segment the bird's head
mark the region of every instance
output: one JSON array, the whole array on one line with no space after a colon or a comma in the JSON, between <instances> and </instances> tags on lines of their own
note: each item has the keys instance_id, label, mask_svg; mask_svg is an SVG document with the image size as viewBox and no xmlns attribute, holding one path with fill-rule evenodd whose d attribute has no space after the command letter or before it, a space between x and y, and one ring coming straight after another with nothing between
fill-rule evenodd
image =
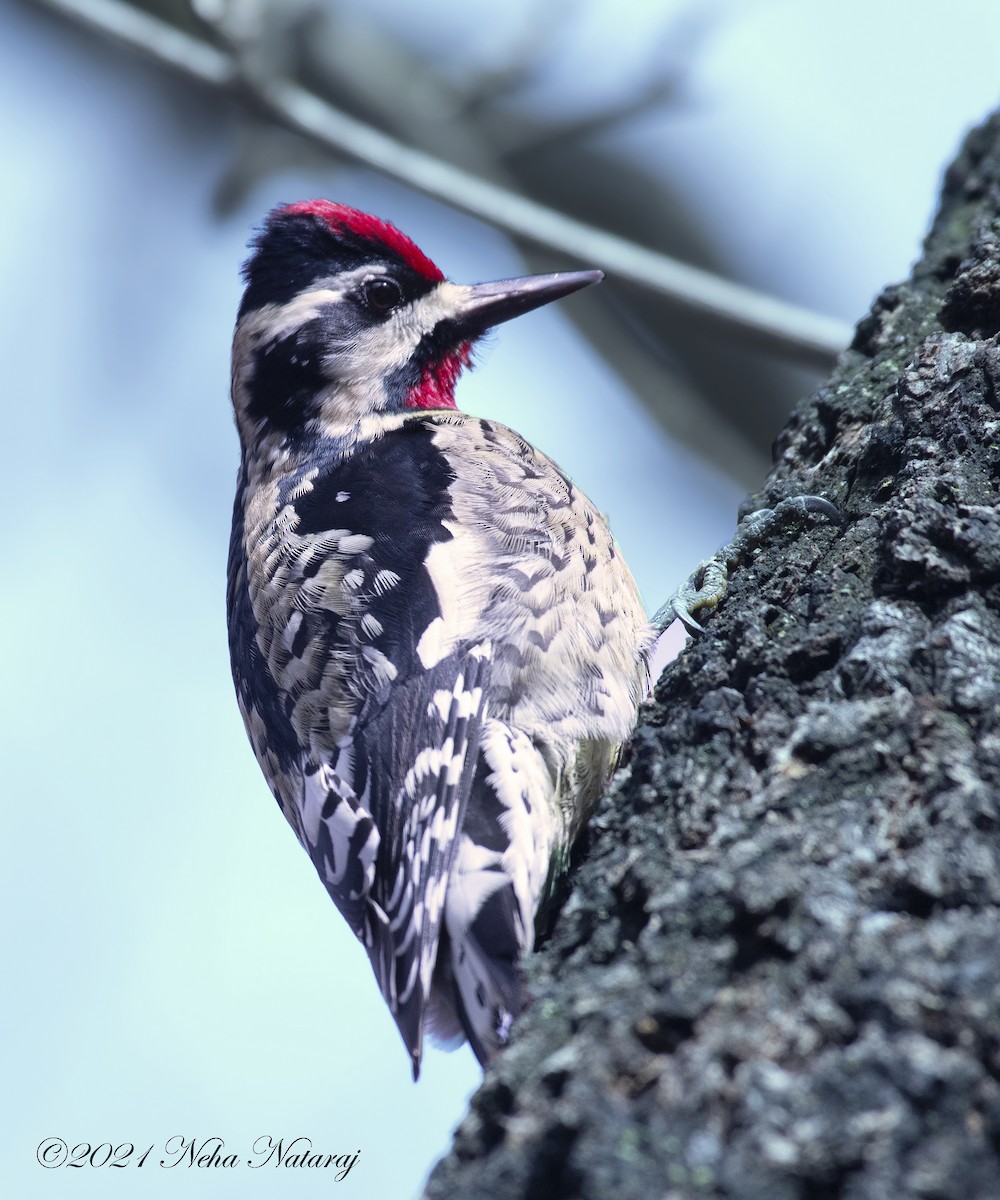
<instances>
[{"instance_id":1,"label":"bird's head","mask_svg":"<svg viewBox=\"0 0 1000 1200\"><path fill-rule=\"evenodd\" d=\"M243 448L269 442L273 448L313 436L345 436L370 417L410 410L454 409L454 387L476 340L491 327L602 279L601 271L565 272L470 285L455 284L408 238L388 222L346 206L323 200L310 200L273 209L252 244L252 252L244 267L245 290L235 331L233 351L233 401Z\"/></svg>"}]
</instances>

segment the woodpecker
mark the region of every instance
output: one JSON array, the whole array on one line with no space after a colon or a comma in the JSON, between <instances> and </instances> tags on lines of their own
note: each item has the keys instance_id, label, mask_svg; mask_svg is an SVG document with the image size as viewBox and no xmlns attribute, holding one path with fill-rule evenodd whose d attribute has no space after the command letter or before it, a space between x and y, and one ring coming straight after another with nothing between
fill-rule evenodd
<instances>
[{"instance_id":1,"label":"woodpecker","mask_svg":"<svg viewBox=\"0 0 1000 1200\"><path fill-rule=\"evenodd\" d=\"M364 947L418 1077L425 1029L447 1044L467 1040L484 1066L508 1040L511 1023L527 1002L520 963L545 919L546 905L648 692L648 660L655 633L602 515L554 462L505 425L456 410L454 388L478 338L497 324L601 280L601 271L566 272L471 285L452 283L412 241L386 221L325 199L275 208L252 241L233 343L232 397L241 450L228 568L229 645L237 695L250 741L270 788L337 907Z\"/></svg>"}]
</instances>

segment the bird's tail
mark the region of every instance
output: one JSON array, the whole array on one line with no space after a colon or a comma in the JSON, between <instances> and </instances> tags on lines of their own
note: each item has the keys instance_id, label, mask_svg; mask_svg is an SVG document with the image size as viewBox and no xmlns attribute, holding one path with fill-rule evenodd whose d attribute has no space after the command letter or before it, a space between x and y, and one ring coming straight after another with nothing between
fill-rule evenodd
<instances>
[{"instance_id":1,"label":"bird's tail","mask_svg":"<svg viewBox=\"0 0 1000 1200\"><path fill-rule=\"evenodd\" d=\"M522 956L533 947L536 910L548 880L557 825L552 813L555 783L541 753L525 733L492 718L483 723L482 746L450 872L443 913L447 945L442 945L438 959L438 976L430 1008L431 1026L437 1036L464 1033L483 1066L508 1042L510 1026L527 1004L521 965Z\"/></svg>"},{"instance_id":2,"label":"bird's tail","mask_svg":"<svg viewBox=\"0 0 1000 1200\"><path fill-rule=\"evenodd\" d=\"M496 869L477 872L491 879L462 880L462 864L459 860L452 875L445 910L445 920L448 931L449 968L452 979L455 1014L480 1064L484 1066L508 1041L511 1024L525 1006L525 992L520 963L523 949L520 914L511 882ZM467 920L468 907L462 903L463 883L481 887L499 880L500 885L486 897L470 924Z\"/></svg>"}]
</instances>

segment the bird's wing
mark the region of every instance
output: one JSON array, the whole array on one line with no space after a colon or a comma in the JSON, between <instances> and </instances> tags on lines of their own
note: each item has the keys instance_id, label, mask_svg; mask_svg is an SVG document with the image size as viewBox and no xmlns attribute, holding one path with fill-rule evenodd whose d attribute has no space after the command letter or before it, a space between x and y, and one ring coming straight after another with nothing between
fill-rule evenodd
<instances>
[{"instance_id":1,"label":"bird's wing","mask_svg":"<svg viewBox=\"0 0 1000 1200\"><path fill-rule=\"evenodd\" d=\"M485 708L485 687L490 665L490 646L481 644L447 658L428 671L396 684L389 704L371 707L356 727L350 748L352 782L328 764L310 764L303 774L302 833L308 851L333 900L366 947L381 988L416 1066L420 1063L424 1013L438 950L446 887L476 763Z\"/></svg>"},{"instance_id":2,"label":"bird's wing","mask_svg":"<svg viewBox=\"0 0 1000 1200\"><path fill-rule=\"evenodd\" d=\"M290 483L281 499L287 560L281 562L281 610L272 608L275 633L267 643L269 665L302 751L299 833L337 906L366 946L381 987L416 1064L419 1058L423 1015L437 953L447 878L477 759L492 646L464 631L451 638L448 632L462 603L441 592L450 583L432 568L434 546L454 538L447 524L453 475L427 429L412 425L380 440L377 455L363 450Z\"/></svg>"},{"instance_id":3,"label":"bird's wing","mask_svg":"<svg viewBox=\"0 0 1000 1200\"><path fill-rule=\"evenodd\" d=\"M424 1012L437 956L448 879L478 756L490 662L490 646L477 644L466 653L443 660L426 675L404 682L389 705L368 724L362 736L407 767L402 779L385 774L371 780L371 802L383 835L371 899L385 919L371 926L373 938L368 948L380 985L416 1065L419 1061Z\"/></svg>"}]
</instances>

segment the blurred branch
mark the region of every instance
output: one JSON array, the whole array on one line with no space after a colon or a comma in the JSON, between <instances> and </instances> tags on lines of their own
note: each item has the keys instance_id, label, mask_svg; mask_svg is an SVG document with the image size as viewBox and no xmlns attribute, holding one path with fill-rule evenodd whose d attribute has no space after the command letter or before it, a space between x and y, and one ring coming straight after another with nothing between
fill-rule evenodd
<instances>
[{"instance_id":1,"label":"blurred branch","mask_svg":"<svg viewBox=\"0 0 1000 1200\"><path fill-rule=\"evenodd\" d=\"M851 339L851 328L835 318L813 313L691 266L619 236L591 226L412 147L347 114L291 80L247 74L239 55L216 47L120 0L40 0L42 5L233 98L323 148L347 156L432 197L536 245L565 254L582 263L601 265L608 273L654 291L678 305L697 312L745 340L805 365L828 367Z\"/></svg>"},{"instance_id":2,"label":"blurred branch","mask_svg":"<svg viewBox=\"0 0 1000 1200\"><path fill-rule=\"evenodd\" d=\"M648 111L676 95L677 88L675 78L654 81L647 87L620 103L580 119L540 131L534 137L518 139L511 144L503 147L504 158L520 155L544 153L555 146L570 140L598 135L635 117L645 115Z\"/></svg>"},{"instance_id":3,"label":"blurred branch","mask_svg":"<svg viewBox=\"0 0 1000 1200\"><path fill-rule=\"evenodd\" d=\"M529 11L513 44L508 47L500 64L477 73L464 98L463 108L467 116L491 107L501 99L523 89L541 76L546 61L561 45L566 22L573 20L576 7L574 0L550 0L547 4L537 5Z\"/></svg>"},{"instance_id":4,"label":"blurred branch","mask_svg":"<svg viewBox=\"0 0 1000 1200\"><path fill-rule=\"evenodd\" d=\"M505 159L532 154L544 153L568 140L581 140L598 136L669 103L676 104L685 92L689 64L694 60L713 22L710 6L693 10L687 17L661 31L653 40L647 51L648 58L657 65L658 71L632 94L594 113L562 123L536 129L530 136L520 136L502 146L502 152ZM662 73L664 63L667 67L666 75Z\"/></svg>"}]
</instances>

